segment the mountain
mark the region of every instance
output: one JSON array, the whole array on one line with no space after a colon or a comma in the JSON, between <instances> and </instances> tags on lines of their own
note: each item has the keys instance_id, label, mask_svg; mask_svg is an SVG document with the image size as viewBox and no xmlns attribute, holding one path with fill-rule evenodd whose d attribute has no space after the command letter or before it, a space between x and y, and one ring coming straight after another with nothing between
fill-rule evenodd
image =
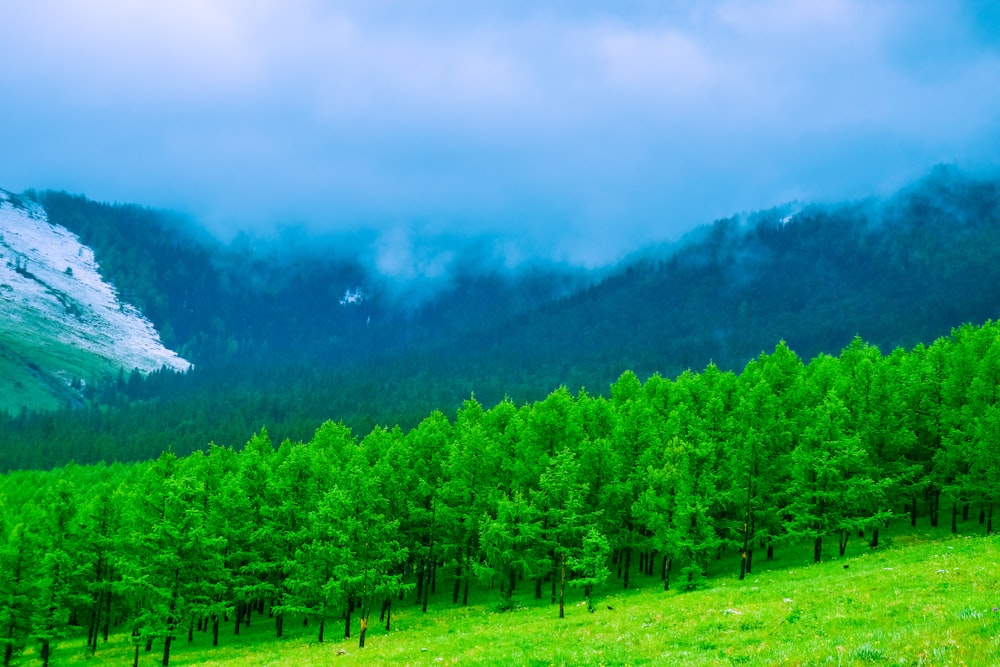
<instances>
[{"instance_id":1,"label":"mountain","mask_svg":"<svg viewBox=\"0 0 1000 667\"><path fill-rule=\"evenodd\" d=\"M93 251L62 226L51 224L41 206L4 191L0 192L0 322L0 409L16 411L23 407L46 408L82 404L86 387L121 371L130 372L134 369L144 373L164 368L179 371L189 370L191 363L164 347L153 325L137 309L120 299L116 289L103 279Z\"/></svg>"},{"instance_id":2,"label":"mountain","mask_svg":"<svg viewBox=\"0 0 1000 667\"><path fill-rule=\"evenodd\" d=\"M620 264L594 274L542 262L517 272L503 268L480 243L447 248L451 260L437 281L398 283L384 278L372 267L370 239L305 239L262 242L243 235L226 246L174 216L130 205L106 205L63 193L27 193L49 216L94 249L106 278L149 317L168 344L196 364L186 375L159 372L107 382L92 397L86 409L24 415L0 424L0 467L32 467L74 460L147 458L170 446L180 454L214 441L238 446L264 425L275 439L307 439L323 419L341 420L363 433L380 424L412 426L437 408L449 413L473 393L486 406L508 397L517 403L541 399L559 385L601 393L627 368L644 378L656 373L670 377L711 364L734 371L783 340L803 358L841 351L856 335L885 351L930 342L962 324L997 319L1000 308L1000 179L975 176L942 166L889 197L831 205L799 204L731 216L695 230L679 243L643 249Z\"/></svg>"},{"instance_id":3,"label":"mountain","mask_svg":"<svg viewBox=\"0 0 1000 667\"><path fill-rule=\"evenodd\" d=\"M500 337L487 332L447 346L485 358L512 360L523 354L532 360L529 366L548 365L552 376L572 386L604 387L626 367L645 377L656 372L670 376L711 363L739 372L747 362L782 339L806 358L822 353L836 354L857 335L886 351L932 341L962 323L980 323L1000 316L1000 179L973 177L953 168L941 167L889 197L829 205L796 205L731 216L693 231L687 241L658 253L654 248L623 264L601 281L526 316L511 321Z\"/></svg>"}]
</instances>

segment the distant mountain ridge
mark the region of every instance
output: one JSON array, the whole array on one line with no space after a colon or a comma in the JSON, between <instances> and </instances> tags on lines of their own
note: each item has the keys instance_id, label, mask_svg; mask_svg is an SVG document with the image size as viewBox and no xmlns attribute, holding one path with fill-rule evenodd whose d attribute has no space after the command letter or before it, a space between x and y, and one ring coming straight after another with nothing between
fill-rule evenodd
<instances>
[{"instance_id":1,"label":"distant mountain ridge","mask_svg":"<svg viewBox=\"0 0 1000 667\"><path fill-rule=\"evenodd\" d=\"M1000 179L974 176L942 166L888 198L831 205L801 204L736 215L696 229L681 242L641 251L617 266L592 273L541 263L514 273L470 255L458 255L449 278L410 307L361 261L358 247L313 245L257 247L247 238L226 246L179 226L168 215L133 206L109 206L62 193L29 193L55 222L63 224L94 249L109 280L153 321L169 345L196 364L184 377L161 373L121 380L92 399L127 411L71 412L25 420L14 428L20 443L57 428L76 453L90 451L95 437L124 458L140 458L170 446L180 453L213 441L238 445L265 424L273 437L307 438L324 419L341 420L363 432L378 424L411 426L435 408L450 412L472 393L487 406L509 397L517 403L542 398L559 385L601 393L625 370L670 377L711 364L735 371L782 339L803 358L841 351L856 335L886 351L932 341L964 323L978 324L1000 317ZM18 465L34 465L29 454Z\"/></svg>"},{"instance_id":2,"label":"distant mountain ridge","mask_svg":"<svg viewBox=\"0 0 1000 667\"><path fill-rule=\"evenodd\" d=\"M0 408L16 411L23 406L72 404L81 401L83 387L106 375L136 369L144 373L165 368L177 371L187 371L192 364L163 346L153 325L134 307L120 299L114 287L102 279L93 251L80 243L78 238L63 227L50 223L42 206L0 190L0 359L5 371L0 376Z\"/></svg>"}]
</instances>

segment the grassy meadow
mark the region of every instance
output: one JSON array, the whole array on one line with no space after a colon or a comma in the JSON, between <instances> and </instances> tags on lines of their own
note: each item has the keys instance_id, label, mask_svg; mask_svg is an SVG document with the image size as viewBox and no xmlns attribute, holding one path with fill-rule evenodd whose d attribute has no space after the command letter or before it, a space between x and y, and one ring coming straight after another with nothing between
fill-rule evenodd
<instances>
[{"instance_id":1,"label":"grassy meadow","mask_svg":"<svg viewBox=\"0 0 1000 667\"><path fill-rule=\"evenodd\" d=\"M387 634L374 613L364 649L357 648L358 619L354 620L351 639L343 640L343 620L332 618L326 624L326 642L317 645L315 623L304 627L299 618L286 621L284 639L274 640L274 621L258 615L236 638L229 623L222 628L219 647L212 648L210 633L197 632L190 645L185 634L173 643L170 664L221 667L296 665L697 665L1000 665L1000 537L952 536L945 528L900 534L885 530L882 549L870 550L862 539L853 538L843 559L828 554L820 565L811 563L811 546L779 549L773 562L755 556L754 571L742 582L738 580L738 555L730 554L714 564L707 587L695 592L663 591L658 576L633 575L633 587L625 592L614 575L596 594L597 612L588 613L580 591L567 589L566 619L559 619L557 606L548 604L548 585L541 601L534 600L531 582L520 584L519 608L511 612L495 612L496 592L480 590L465 608L450 603L451 582L442 571L427 614L411 601L394 604L391 631ZM91 657L84 656L85 637L60 642L53 657L57 664L92 665L131 665L134 651L124 634L116 634ZM157 643L150 654L140 650L140 665L160 665L163 647ZM34 664L38 658L28 649L15 664ZM826 552L836 551L836 540L827 539ZM968 529L982 529L971 520Z\"/></svg>"},{"instance_id":2,"label":"grassy meadow","mask_svg":"<svg viewBox=\"0 0 1000 667\"><path fill-rule=\"evenodd\" d=\"M15 414L24 406L32 410L54 410L64 406L67 386L74 376L89 383L104 376L116 374L119 368L112 362L60 340L60 332L41 314L26 310L19 310L16 317L8 317L0 334L0 376L9 390L0 392L0 410Z\"/></svg>"}]
</instances>

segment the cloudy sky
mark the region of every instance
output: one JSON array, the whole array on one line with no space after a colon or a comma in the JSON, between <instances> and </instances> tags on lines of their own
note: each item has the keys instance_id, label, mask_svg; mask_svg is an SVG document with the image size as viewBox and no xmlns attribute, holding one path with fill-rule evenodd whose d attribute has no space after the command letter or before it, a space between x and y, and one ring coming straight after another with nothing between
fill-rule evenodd
<instances>
[{"instance_id":1,"label":"cloudy sky","mask_svg":"<svg viewBox=\"0 0 1000 667\"><path fill-rule=\"evenodd\" d=\"M224 236L242 228L263 233L285 224L320 230L374 229L388 239L428 235L498 234L511 254L532 253L591 265L607 262L647 242L672 239L692 227L735 212L764 208L791 200L831 200L885 193L944 161L978 169L1000 164L1000 12L990 0L720 0L694 1L362 0L33 0L5 5L0 35L0 188L61 188L103 201L132 202L186 212Z\"/></svg>"}]
</instances>

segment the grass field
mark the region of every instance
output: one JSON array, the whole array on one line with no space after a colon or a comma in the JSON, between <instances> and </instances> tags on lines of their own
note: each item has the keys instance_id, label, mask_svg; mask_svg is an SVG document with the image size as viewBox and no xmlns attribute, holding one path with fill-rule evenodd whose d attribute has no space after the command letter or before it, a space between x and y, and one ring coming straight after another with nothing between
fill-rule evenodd
<instances>
[{"instance_id":1,"label":"grass field","mask_svg":"<svg viewBox=\"0 0 1000 667\"><path fill-rule=\"evenodd\" d=\"M450 604L450 581L442 577L427 615L410 601L393 612L393 629L387 634L374 617L364 650L357 647L357 622L349 640L342 640L343 620L329 619L325 644L315 644L315 627L286 621L286 638L275 640L272 620L256 616L250 629L234 638L230 624L223 631L218 648L212 648L210 633L196 633L191 645L185 636L175 642L170 664L221 667L280 665L706 665L1000 665L1000 537L953 537L942 529L891 535L886 547L873 551L856 538L846 556L811 565L811 547L779 551L774 561L757 561L752 574L740 582L735 554L716 562L707 588L696 592L663 592L658 577L633 576L636 588L625 591L614 577L598 594L597 611L589 614L575 590L564 619L557 619L557 606L534 600L530 583L522 583L521 608L504 614L491 610L497 594L482 590L468 608ZM134 651L122 634L101 645L95 657L84 658L84 638L60 642L53 657L57 664L130 665ZM151 653L140 652L140 665L160 665L163 646L156 645ZM16 664L37 662L30 650ZM982 529L969 521L969 530Z\"/></svg>"},{"instance_id":2,"label":"grass field","mask_svg":"<svg viewBox=\"0 0 1000 667\"><path fill-rule=\"evenodd\" d=\"M6 320L0 333L0 409L16 415L22 406L37 411L53 410L65 406L69 381L75 377L88 382L117 372L117 367L111 362L96 355L59 340L57 329L42 316L22 309L17 317Z\"/></svg>"}]
</instances>

